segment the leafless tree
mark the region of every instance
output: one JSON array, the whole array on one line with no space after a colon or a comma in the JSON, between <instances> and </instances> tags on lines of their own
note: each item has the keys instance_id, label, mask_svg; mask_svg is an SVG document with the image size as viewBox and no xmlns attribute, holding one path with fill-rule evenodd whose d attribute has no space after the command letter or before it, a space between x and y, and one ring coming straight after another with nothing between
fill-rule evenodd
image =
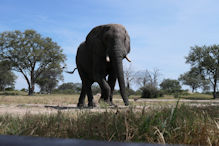
<instances>
[{"instance_id":1,"label":"leafless tree","mask_svg":"<svg viewBox=\"0 0 219 146\"><path fill-rule=\"evenodd\" d=\"M126 88L128 89L132 88L130 87L133 82L134 82L135 78L135 74L134 70L132 66L132 64L128 64L130 65L125 65L124 68L124 77L125 75L124 79L125 77Z\"/></svg>"},{"instance_id":2,"label":"leafless tree","mask_svg":"<svg viewBox=\"0 0 219 146\"><path fill-rule=\"evenodd\" d=\"M154 86L152 87L157 87L158 85L158 80L161 74L160 73L159 69L155 69L152 71L150 71L146 69L145 71L140 71L136 73L136 84L141 87L145 87L147 85Z\"/></svg>"}]
</instances>

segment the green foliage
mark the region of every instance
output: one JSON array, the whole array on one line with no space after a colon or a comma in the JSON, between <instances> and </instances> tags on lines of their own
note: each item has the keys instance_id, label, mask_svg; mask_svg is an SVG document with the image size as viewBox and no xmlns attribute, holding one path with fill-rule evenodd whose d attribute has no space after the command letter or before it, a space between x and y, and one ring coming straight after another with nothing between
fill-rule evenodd
<instances>
[{"instance_id":1,"label":"green foliage","mask_svg":"<svg viewBox=\"0 0 219 146\"><path fill-rule=\"evenodd\" d=\"M24 88L23 88L19 91L27 92L28 90Z\"/></svg>"},{"instance_id":2,"label":"green foliage","mask_svg":"<svg viewBox=\"0 0 219 146\"><path fill-rule=\"evenodd\" d=\"M209 85L209 81L204 78L199 69L199 68L194 67L192 68L191 69L191 70L181 75L180 75L179 79L182 83L182 84L190 86L192 88L192 92L193 92L198 88L203 87L204 90L207 90L209 86L207 85Z\"/></svg>"},{"instance_id":3,"label":"green foliage","mask_svg":"<svg viewBox=\"0 0 219 146\"><path fill-rule=\"evenodd\" d=\"M218 71L219 72L218 67L219 69L219 62L218 58L219 54L219 45L213 45L211 46L197 46L191 47L191 50L189 54L186 58L186 63L192 64L190 65L193 67L198 68L205 79L210 79L210 82L212 83L213 89L213 94L215 99L216 97L217 82L219 77Z\"/></svg>"},{"instance_id":4,"label":"green foliage","mask_svg":"<svg viewBox=\"0 0 219 146\"><path fill-rule=\"evenodd\" d=\"M104 112L95 113L91 112L78 112L75 116L70 113L67 114L60 111L57 114L35 115L26 114L25 116L18 116L18 117L7 115L0 115L0 134L9 135L17 135L36 136L51 137L74 138L111 141L118 141L135 142L179 144L204 145L209 145L210 142L213 145L219 145L219 140L218 136L219 132L217 125L219 123L215 119L219 118L218 107L213 106L204 108L192 107L183 105L179 107L177 103L176 108L165 108L160 110L145 111L144 109L140 112L136 112L131 108L125 111L117 110L117 112L110 112L107 110Z\"/></svg>"},{"instance_id":5,"label":"green foliage","mask_svg":"<svg viewBox=\"0 0 219 146\"><path fill-rule=\"evenodd\" d=\"M10 62L9 63L13 70L20 72L24 77L27 82L28 85L29 95L33 94L34 90L34 86L38 78L43 72L47 72L49 70L59 67L64 63L65 59L65 55L63 54L63 50L58 46L56 42L53 42L51 38L47 37L43 37L35 31L33 30L27 30L23 32L17 31L11 31L0 33L0 58L4 61Z\"/></svg>"},{"instance_id":6,"label":"green foliage","mask_svg":"<svg viewBox=\"0 0 219 146\"><path fill-rule=\"evenodd\" d=\"M146 85L146 86L141 88L142 91L141 98L155 98L163 96L162 92L159 91L156 87L148 85Z\"/></svg>"},{"instance_id":7,"label":"green foliage","mask_svg":"<svg viewBox=\"0 0 219 146\"><path fill-rule=\"evenodd\" d=\"M40 92L43 93L51 93L54 88L55 90L55 88L58 84L59 80L63 80L63 76L62 75L63 69L59 67L55 68L53 68L47 71L48 72L43 72L38 78L36 81L36 82L40 87Z\"/></svg>"},{"instance_id":8,"label":"green foliage","mask_svg":"<svg viewBox=\"0 0 219 146\"><path fill-rule=\"evenodd\" d=\"M6 90L4 89L6 88L10 88L14 89L15 79L16 81L16 76L6 64L6 62L0 62L0 91Z\"/></svg>"},{"instance_id":9,"label":"green foliage","mask_svg":"<svg viewBox=\"0 0 219 146\"><path fill-rule=\"evenodd\" d=\"M82 86L82 84L81 83L77 83L67 82L69 83L64 83L59 86L58 88L53 91L53 93L66 94L80 93Z\"/></svg>"},{"instance_id":10,"label":"green foliage","mask_svg":"<svg viewBox=\"0 0 219 146\"><path fill-rule=\"evenodd\" d=\"M101 89L98 84L93 84L91 88L92 90L92 92L94 95L98 93L101 93Z\"/></svg>"},{"instance_id":11,"label":"green foliage","mask_svg":"<svg viewBox=\"0 0 219 146\"><path fill-rule=\"evenodd\" d=\"M5 91L14 91L15 90L14 87L9 87L5 88Z\"/></svg>"},{"instance_id":12,"label":"green foliage","mask_svg":"<svg viewBox=\"0 0 219 146\"><path fill-rule=\"evenodd\" d=\"M179 81L170 79L164 79L160 85L161 89L167 94L173 94L179 92L181 88Z\"/></svg>"},{"instance_id":13,"label":"green foliage","mask_svg":"<svg viewBox=\"0 0 219 146\"><path fill-rule=\"evenodd\" d=\"M74 94L77 92L75 90L71 89L65 89L63 90L55 89L51 92L54 94Z\"/></svg>"},{"instance_id":14,"label":"green foliage","mask_svg":"<svg viewBox=\"0 0 219 146\"><path fill-rule=\"evenodd\" d=\"M136 93L133 89L129 88L126 88L126 90L128 97L132 95L136 95Z\"/></svg>"},{"instance_id":15,"label":"green foliage","mask_svg":"<svg viewBox=\"0 0 219 146\"><path fill-rule=\"evenodd\" d=\"M6 91L2 91L1 90L0 95L8 96L12 96L23 95L27 95L27 93L23 91L11 90L4 90ZM7 96L7 98L8 98L8 97Z\"/></svg>"}]
</instances>

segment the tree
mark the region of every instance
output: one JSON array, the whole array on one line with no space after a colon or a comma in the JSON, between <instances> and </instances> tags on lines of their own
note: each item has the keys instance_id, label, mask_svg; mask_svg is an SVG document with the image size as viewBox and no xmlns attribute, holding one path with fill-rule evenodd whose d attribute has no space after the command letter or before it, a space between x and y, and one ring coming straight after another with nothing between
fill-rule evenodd
<instances>
[{"instance_id":1,"label":"tree","mask_svg":"<svg viewBox=\"0 0 219 146\"><path fill-rule=\"evenodd\" d=\"M12 69L16 71L21 73L24 77L28 85L28 94L31 95L35 92L34 91L35 84L40 75L44 72L46 72L57 67L59 67L63 64L65 60L65 56L62 52L63 50L58 46L56 42L53 42L51 38L47 37L43 37L35 31L33 30L27 30L23 32L18 31L4 32L0 34L0 56L2 60L10 62Z\"/></svg>"},{"instance_id":2,"label":"tree","mask_svg":"<svg viewBox=\"0 0 219 146\"><path fill-rule=\"evenodd\" d=\"M16 80L16 76L6 64L5 62L0 62L0 88L1 92L3 89L4 91L6 87L9 87L14 88L15 80Z\"/></svg>"},{"instance_id":3,"label":"tree","mask_svg":"<svg viewBox=\"0 0 219 146\"><path fill-rule=\"evenodd\" d=\"M175 93L179 91L180 91L181 87L179 81L178 80L168 79L164 79L161 83L160 85L161 89L165 91L166 93L171 94Z\"/></svg>"},{"instance_id":4,"label":"tree","mask_svg":"<svg viewBox=\"0 0 219 146\"><path fill-rule=\"evenodd\" d=\"M94 95L98 93L101 93L101 89L99 85L96 83L95 83L91 86L92 92Z\"/></svg>"},{"instance_id":5,"label":"tree","mask_svg":"<svg viewBox=\"0 0 219 146\"><path fill-rule=\"evenodd\" d=\"M186 63L191 64L192 67L195 67L199 69L204 78L209 80L213 88L213 97L215 100L216 96L217 83L219 76L219 45L214 45L210 46L197 46L191 47L191 49L188 56L186 58Z\"/></svg>"},{"instance_id":6,"label":"tree","mask_svg":"<svg viewBox=\"0 0 219 146\"><path fill-rule=\"evenodd\" d=\"M43 93L51 93L54 88L58 85L59 80L63 80L63 78L62 74L63 68L57 67L58 68L53 68L47 71L48 72L43 72L38 78L36 81L36 85L37 83L40 87L40 92Z\"/></svg>"},{"instance_id":7,"label":"tree","mask_svg":"<svg viewBox=\"0 0 219 146\"><path fill-rule=\"evenodd\" d=\"M179 81L183 82L182 83L182 84L190 86L192 88L192 92L193 92L198 88L202 87L203 83L205 83L205 81L204 77L200 74L200 70L198 68L194 67L192 68L191 69L191 70L181 75L180 74Z\"/></svg>"},{"instance_id":8,"label":"tree","mask_svg":"<svg viewBox=\"0 0 219 146\"><path fill-rule=\"evenodd\" d=\"M160 75L159 69L154 69L152 72L148 70L142 71L140 71L135 74L136 78L136 84L140 86L140 87L144 87L149 85L157 88L158 84L158 79Z\"/></svg>"},{"instance_id":9,"label":"tree","mask_svg":"<svg viewBox=\"0 0 219 146\"><path fill-rule=\"evenodd\" d=\"M131 63L129 66L125 66L124 69L124 77L126 85L126 91L128 92L128 96L129 96L135 92L131 89L131 84L134 82L135 78L135 71L134 73Z\"/></svg>"},{"instance_id":10,"label":"tree","mask_svg":"<svg viewBox=\"0 0 219 146\"><path fill-rule=\"evenodd\" d=\"M67 82L69 83L64 83L59 86L57 90L72 90L72 92L76 93L80 93L82 86L82 84L81 83L77 83Z\"/></svg>"},{"instance_id":11,"label":"tree","mask_svg":"<svg viewBox=\"0 0 219 146\"><path fill-rule=\"evenodd\" d=\"M144 71L140 71L135 74L136 78L136 83L139 87L140 85L140 91L142 92L141 97L142 98L155 98L159 96L160 96L160 92L158 88L158 81L160 74L159 70L158 69L154 69L153 71L146 70Z\"/></svg>"}]
</instances>

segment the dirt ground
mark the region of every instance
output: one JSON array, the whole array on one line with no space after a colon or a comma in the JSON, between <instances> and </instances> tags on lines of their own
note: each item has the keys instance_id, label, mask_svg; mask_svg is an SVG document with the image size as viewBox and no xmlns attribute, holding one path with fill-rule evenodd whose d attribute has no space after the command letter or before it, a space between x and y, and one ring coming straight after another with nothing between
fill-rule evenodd
<instances>
[{"instance_id":1,"label":"dirt ground","mask_svg":"<svg viewBox=\"0 0 219 146\"><path fill-rule=\"evenodd\" d=\"M59 105L51 104L13 104L15 103L9 104L0 104L0 115L4 114L21 115L21 116L27 114L48 114L57 113L58 111L75 113L78 112L84 111L95 112L103 112L107 110L115 111L118 110L125 110L129 108L130 107L132 107L136 110L141 111L143 108L147 110L148 109L158 108L163 107L174 107L176 104L177 100L175 99L137 99L139 100L129 99L130 103L131 103L129 107L127 107L120 105L117 107L110 107L105 105L97 104L97 107L93 108L88 108L78 109L76 104ZM191 106L219 106L219 100L188 100L182 99L181 101L180 99L180 104L185 103L183 104L187 104ZM122 99L115 99L114 102L117 103L122 103Z\"/></svg>"}]
</instances>

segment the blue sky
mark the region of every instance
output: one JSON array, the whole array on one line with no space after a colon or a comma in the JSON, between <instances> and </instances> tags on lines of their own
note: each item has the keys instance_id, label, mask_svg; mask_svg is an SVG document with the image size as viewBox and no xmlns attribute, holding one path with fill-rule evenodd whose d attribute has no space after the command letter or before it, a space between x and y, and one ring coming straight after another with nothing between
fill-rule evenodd
<instances>
[{"instance_id":1,"label":"blue sky","mask_svg":"<svg viewBox=\"0 0 219 146\"><path fill-rule=\"evenodd\" d=\"M181 1L175 0L156 0L152 1L144 0L0 0L0 32L11 30L20 30L33 29L44 36L49 36L62 47L67 57L66 63L70 71L75 67L75 55L79 44L83 41L90 30L94 27L98 25L110 23L116 23L123 24L126 28L131 38L131 50L129 57L132 61L132 65L135 71L141 70L158 68L162 74L161 78L168 78L177 79L179 75L189 70L189 65L185 63L185 57L189 52L191 46L198 45L206 45L219 44L219 8L218 10L219 1L215 0L185 0ZM64 82L81 82L77 73L73 75L64 74ZM23 77L18 73L18 78L16 84L16 89L26 88L27 85ZM124 64L128 64L124 59Z\"/></svg>"}]
</instances>

